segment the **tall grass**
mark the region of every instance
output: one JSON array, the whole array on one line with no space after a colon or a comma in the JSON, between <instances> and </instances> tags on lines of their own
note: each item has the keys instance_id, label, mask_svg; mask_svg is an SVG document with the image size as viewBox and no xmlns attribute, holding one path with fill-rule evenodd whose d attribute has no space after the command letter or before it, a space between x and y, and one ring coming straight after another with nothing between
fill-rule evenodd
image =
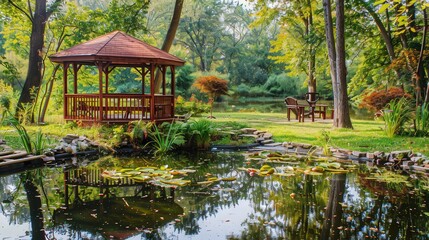
<instances>
[{"instance_id":1,"label":"tall grass","mask_svg":"<svg viewBox=\"0 0 429 240\"><path fill-rule=\"evenodd\" d=\"M415 116L416 116L414 127L416 137L417 136L425 136L429 134L429 108L428 110L429 105L426 103L425 103L418 107L417 107Z\"/></svg>"},{"instance_id":2,"label":"tall grass","mask_svg":"<svg viewBox=\"0 0 429 240\"><path fill-rule=\"evenodd\" d=\"M177 146L184 144L185 142L183 135L178 131L178 127L173 123L172 124L164 123L159 127L155 124L154 125L152 130L149 134L149 136L152 141L147 144L149 144L153 147L155 148L154 153L156 155L162 155L172 150ZM162 127L166 126L169 125L168 130L165 134L162 130Z\"/></svg>"},{"instance_id":3,"label":"tall grass","mask_svg":"<svg viewBox=\"0 0 429 240\"><path fill-rule=\"evenodd\" d=\"M392 137L401 133L405 124L409 121L411 117L412 109L409 101L405 98L400 98L399 100L397 99L391 101L383 111L382 117L385 123L385 131L388 137Z\"/></svg>"},{"instance_id":4,"label":"tall grass","mask_svg":"<svg viewBox=\"0 0 429 240\"><path fill-rule=\"evenodd\" d=\"M6 123L7 124L11 125L14 129L15 128L19 135L21 143L28 154L33 153L32 145L30 137L27 131L23 125L21 125L19 121L15 118L9 114L4 120Z\"/></svg>"}]
</instances>

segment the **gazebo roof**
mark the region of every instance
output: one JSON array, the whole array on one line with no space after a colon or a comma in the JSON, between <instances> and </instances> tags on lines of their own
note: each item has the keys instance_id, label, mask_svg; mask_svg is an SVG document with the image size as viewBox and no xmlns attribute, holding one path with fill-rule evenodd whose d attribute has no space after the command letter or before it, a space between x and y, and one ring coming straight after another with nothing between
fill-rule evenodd
<instances>
[{"instance_id":1,"label":"gazebo roof","mask_svg":"<svg viewBox=\"0 0 429 240\"><path fill-rule=\"evenodd\" d=\"M164 51L150 45L121 31L115 31L96 38L49 56L50 60L58 63L71 62L92 65L99 61L105 62L109 62L113 65L122 66L134 66L144 64L154 63L163 65L184 66L185 61Z\"/></svg>"}]
</instances>

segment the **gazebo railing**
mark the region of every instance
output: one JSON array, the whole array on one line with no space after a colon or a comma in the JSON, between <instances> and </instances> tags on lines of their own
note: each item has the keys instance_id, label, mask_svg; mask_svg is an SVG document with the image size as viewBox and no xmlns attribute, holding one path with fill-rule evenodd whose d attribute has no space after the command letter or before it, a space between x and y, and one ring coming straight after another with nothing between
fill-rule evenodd
<instances>
[{"instance_id":1,"label":"gazebo railing","mask_svg":"<svg viewBox=\"0 0 429 240\"><path fill-rule=\"evenodd\" d=\"M99 121L100 119L100 110L102 111L101 121L106 122L127 122L137 120L152 120L173 118L174 116L173 106L174 100L174 96L168 95L155 95L154 115L151 119L151 95L141 94L103 94L102 105L101 110L100 108L100 99L98 94L66 94L65 99L66 103L64 116L66 120Z\"/></svg>"}]
</instances>

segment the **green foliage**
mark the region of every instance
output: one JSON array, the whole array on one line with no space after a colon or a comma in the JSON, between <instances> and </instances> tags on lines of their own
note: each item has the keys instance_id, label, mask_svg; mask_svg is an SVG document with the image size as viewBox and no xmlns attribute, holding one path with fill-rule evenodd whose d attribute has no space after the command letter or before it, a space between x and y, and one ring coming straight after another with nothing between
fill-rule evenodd
<instances>
[{"instance_id":1,"label":"green foliage","mask_svg":"<svg viewBox=\"0 0 429 240\"><path fill-rule=\"evenodd\" d=\"M200 120L195 120L190 123L190 127L189 127L191 134L191 138L196 145L197 149L206 149L209 147L212 134L214 131L213 125L211 120L206 119L198 119Z\"/></svg>"},{"instance_id":2,"label":"green foliage","mask_svg":"<svg viewBox=\"0 0 429 240\"><path fill-rule=\"evenodd\" d=\"M16 97L13 90L11 86L5 83L0 79L0 112L4 117L6 113L6 112L10 112L14 107L16 103Z\"/></svg>"},{"instance_id":3,"label":"green foliage","mask_svg":"<svg viewBox=\"0 0 429 240\"><path fill-rule=\"evenodd\" d=\"M187 95L189 89L194 81L194 77L191 75L193 72L193 67L190 65L185 65L185 66L178 68L177 72L176 81L176 93L177 95L181 95L187 97L191 97Z\"/></svg>"},{"instance_id":4,"label":"green foliage","mask_svg":"<svg viewBox=\"0 0 429 240\"><path fill-rule=\"evenodd\" d=\"M331 136L330 132L324 129L321 132L319 137L318 138L319 141L321 145L323 154L326 156L332 156L332 153L330 149L331 141Z\"/></svg>"},{"instance_id":5,"label":"green foliage","mask_svg":"<svg viewBox=\"0 0 429 240\"><path fill-rule=\"evenodd\" d=\"M297 77L291 78L293 77L290 77L285 74L280 74L278 75L271 75L268 79L266 83L264 85L265 90L273 95L278 96L294 96L298 95L301 84L302 85Z\"/></svg>"},{"instance_id":6,"label":"green foliage","mask_svg":"<svg viewBox=\"0 0 429 240\"><path fill-rule=\"evenodd\" d=\"M415 135L418 136L427 136L429 133L429 111L428 107L429 107L427 103L426 103L419 106L417 107L415 115Z\"/></svg>"},{"instance_id":7,"label":"green foliage","mask_svg":"<svg viewBox=\"0 0 429 240\"><path fill-rule=\"evenodd\" d=\"M43 154L44 151L46 147L46 138L45 134L42 133L41 129L40 129L36 132L34 141L32 142L33 144L33 148L34 152L33 153L37 155Z\"/></svg>"},{"instance_id":8,"label":"green foliage","mask_svg":"<svg viewBox=\"0 0 429 240\"><path fill-rule=\"evenodd\" d=\"M188 102L183 97L179 96L177 97L175 107L175 111L178 115L182 114L192 113L193 116L199 116L204 113L208 113L210 110L210 104L205 103L199 100L193 95Z\"/></svg>"},{"instance_id":9,"label":"green foliage","mask_svg":"<svg viewBox=\"0 0 429 240\"><path fill-rule=\"evenodd\" d=\"M9 113L8 116L4 119L6 122L6 124L11 125L16 130L19 135L22 146L23 146L28 154L33 153L33 149L31 140L29 135L27 132L27 131L23 125L21 125L19 121L11 115Z\"/></svg>"},{"instance_id":10,"label":"green foliage","mask_svg":"<svg viewBox=\"0 0 429 240\"><path fill-rule=\"evenodd\" d=\"M156 155L162 155L185 143L183 135L179 132L179 128L177 124L164 123L159 127L155 124L152 129L149 133L149 137L152 141L147 144L156 149L152 152ZM168 127L168 130L164 129Z\"/></svg>"},{"instance_id":11,"label":"green foliage","mask_svg":"<svg viewBox=\"0 0 429 240\"><path fill-rule=\"evenodd\" d=\"M132 140L134 144L139 145L139 144L143 144L145 140L146 140L148 136L148 132L151 127L152 127L153 123L151 122L146 122L139 120L140 121L130 123L130 126L132 126L132 129L130 135Z\"/></svg>"},{"instance_id":12,"label":"green foliage","mask_svg":"<svg viewBox=\"0 0 429 240\"><path fill-rule=\"evenodd\" d=\"M393 137L396 135L400 135L403 131L404 125L410 120L411 116L412 109L409 101L405 98L396 99L391 101L382 112L382 118L385 123L385 131L388 137Z\"/></svg>"},{"instance_id":13,"label":"green foliage","mask_svg":"<svg viewBox=\"0 0 429 240\"><path fill-rule=\"evenodd\" d=\"M10 84L11 86L16 88L21 87L20 84L20 78L19 71L17 67L14 63L7 61L6 57L1 55L0 56L0 70L1 70L0 74L0 78L2 78L5 84Z\"/></svg>"}]
</instances>

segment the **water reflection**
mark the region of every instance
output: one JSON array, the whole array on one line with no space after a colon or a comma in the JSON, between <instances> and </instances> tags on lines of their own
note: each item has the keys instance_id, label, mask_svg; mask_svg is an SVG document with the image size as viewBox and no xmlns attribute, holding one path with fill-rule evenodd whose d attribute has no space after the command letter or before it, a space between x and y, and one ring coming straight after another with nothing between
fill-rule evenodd
<instances>
[{"instance_id":1,"label":"water reflection","mask_svg":"<svg viewBox=\"0 0 429 240\"><path fill-rule=\"evenodd\" d=\"M46 168L0 177L1 212L0 217L0 238L51 239L209 239L429 239L427 195L422 195L417 192L395 194L382 186L370 185L364 176L355 173L341 174L325 174L321 176L313 176L300 173L290 177L278 176L250 176L247 172L236 170L243 167L257 167L258 163L247 164L240 154L210 154L197 156L196 160L182 157L166 158L153 162L135 158L129 159L103 159L94 162L83 168L63 170L63 168ZM96 172L102 169L113 169L119 167L138 167L157 164L169 166L176 169L192 167L197 172L185 177L194 183L189 186L177 188L174 192L174 202L169 190L164 192L159 189L152 191L143 185L122 184L122 186L101 186ZM211 185L196 184L207 180L208 175L219 178L236 177L237 181L221 181ZM69 176L77 176L73 171L85 172L86 180L76 177L82 182L65 182ZM92 180L95 185L88 184L88 180Z\"/></svg>"}]
</instances>

